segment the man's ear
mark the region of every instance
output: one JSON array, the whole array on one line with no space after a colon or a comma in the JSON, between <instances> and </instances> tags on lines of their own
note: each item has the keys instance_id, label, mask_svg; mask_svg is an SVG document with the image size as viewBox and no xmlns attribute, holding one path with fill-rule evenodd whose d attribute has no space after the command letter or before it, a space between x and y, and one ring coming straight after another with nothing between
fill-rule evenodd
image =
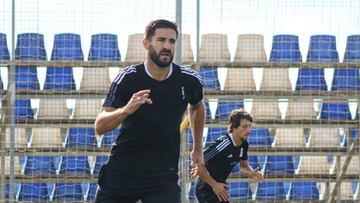
<instances>
[{"instance_id":1,"label":"man's ear","mask_svg":"<svg viewBox=\"0 0 360 203\"><path fill-rule=\"evenodd\" d=\"M143 47L147 50L148 50L149 42L150 41L146 38L144 38L142 42L143 42Z\"/></svg>"}]
</instances>

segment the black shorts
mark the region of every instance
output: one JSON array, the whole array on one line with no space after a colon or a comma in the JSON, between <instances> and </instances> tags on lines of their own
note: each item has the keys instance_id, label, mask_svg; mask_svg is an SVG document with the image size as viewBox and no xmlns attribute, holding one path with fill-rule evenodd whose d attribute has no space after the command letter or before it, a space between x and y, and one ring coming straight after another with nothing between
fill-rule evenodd
<instances>
[{"instance_id":1,"label":"black shorts","mask_svg":"<svg viewBox=\"0 0 360 203\"><path fill-rule=\"evenodd\" d=\"M112 170L113 168L107 164L102 167L99 174L99 178L98 182L99 186L97 193L95 203L115 203L119 202L124 203L134 203L141 199L143 203L157 203L161 202L168 203L181 203L180 192L180 188L175 179L174 181L166 180L164 181L160 179L146 179L142 177L138 177L133 175L121 173L121 172Z\"/></svg>"},{"instance_id":2,"label":"black shorts","mask_svg":"<svg viewBox=\"0 0 360 203\"><path fill-rule=\"evenodd\" d=\"M210 186L206 185L204 185L203 181L200 185L198 180L195 191L196 196L199 203L229 203L228 201L224 202L225 201L220 201L216 194L215 194Z\"/></svg>"}]
</instances>

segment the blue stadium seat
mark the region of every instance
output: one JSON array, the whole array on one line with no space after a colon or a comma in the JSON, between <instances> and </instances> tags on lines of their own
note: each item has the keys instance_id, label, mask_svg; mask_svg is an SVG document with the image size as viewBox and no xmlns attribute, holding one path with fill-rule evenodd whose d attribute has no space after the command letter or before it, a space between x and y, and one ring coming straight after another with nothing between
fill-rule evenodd
<instances>
[{"instance_id":1,"label":"blue stadium seat","mask_svg":"<svg viewBox=\"0 0 360 203\"><path fill-rule=\"evenodd\" d=\"M203 88L206 89L220 90L220 84L218 78L218 76L217 67L202 67L204 66L200 67L200 76L202 77L203 81Z\"/></svg>"},{"instance_id":2,"label":"blue stadium seat","mask_svg":"<svg viewBox=\"0 0 360 203\"><path fill-rule=\"evenodd\" d=\"M27 159L25 166L25 172L24 170L25 175L43 175L56 174L56 169L54 163L53 157L51 156L28 156Z\"/></svg>"},{"instance_id":3,"label":"blue stadium seat","mask_svg":"<svg viewBox=\"0 0 360 203\"><path fill-rule=\"evenodd\" d=\"M89 61L120 61L121 57L118 46L118 40L117 35L105 33L100 33L102 34L96 34L92 35L91 41L91 45L88 58Z\"/></svg>"},{"instance_id":4,"label":"blue stadium seat","mask_svg":"<svg viewBox=\"0 0 360 203\"><path fill-rule=\"evenodd\" d=\"M101 167L105 164L106 164L109 158L109 156L97 156L96 159L94 169L94 174L99 174Z\"/></svg>"},{"instance_id":5,"label":"blue stadium seat","mask_svg":"<svg viewBox=\"0 0 360 203\"><path fill-rule=\"evenodd\" d=\"M71 148L94 148L97 146L97 142L95 136L95 132L94 128L70 128L69 131L67 139L66 147Z\"/></svg>"},{"instance_id":6,"label":"blue stadium seat","mask_svg":"<svg viewBox=\"0 0 360 203\"><path fill-rule=\"evenodd\" d=\"M186 142L188 146L188 149L192 149L193 141L192 133L190 128L186 128L185 130Z\"/></svg>"},{"instance_id":7,"label":"blue stadium seat","mask_svg":"<svg viewBox=\"0 0 360 203\"><path fill-rule=\"evenodd\" d=\"M335 69L334 74L334 76L331 89L333 91L360 91L360 78L359 69L349 68L347 69Z\"/></svg>"},{"instance_id":8,"label":"blue stadium seat","mask_svg":"<svg viewBox=\"0 0 360 203\"><path fill-rule=\"evenodd\" d=\"M47 60L47 56L44 44L44 37L42 34L34 33L23 33L17 35L17 40L15 52L15 59L18 60Z\"/></svg>"},{"instance_id":9,"label":"blue stadium seat","mask_svg":"<svg viewBox=\"0 0 360 203\"><path fill-rule=\"evenodd\" d=\"M115 142L117 138L120 133L120 129L118 128L106 133L105 134L102 139L102 143L101 146L105 148L111 148Z\"/></svg>"},{"instance_id":10,"label":"blue stadium seat","mask_svg":"<svg viewBox=\"0 0 360 203\"><path fill-rule=\"evenodd\" d=\"M19 90L38 90L39 88L39 82L37 76L37 67L33 66L16 66L15 71L15 79L16 89Z\"/></svg>"},{"instance_id":11,"label":"blue stadium seat","mask_svg":"<svg viewBox=\"0 0 360 203\"><path fill-rule=\"evenodd\" d=\"M51 61L81 61L84 59L82 50L81 45L81 40L80 35L76 34L68 33L64 33L60 34L56 34L54 38L54 44L51 57ZM72 67L48 67L47 69L45 82L44 87L45 90L74 90L76 89L74 80Z\"/></svg>"},{"instance_id":12,"label":"blue stadium seat","mask_svg":"<svg viewBox=\"0 0 360 203\"><path fill-rule=\"evenodd\" d=\"M2 33L0 33L0 60L10 60L10 55L9 50L7 45L7 41L6 34Z\"/></svg>"},{"instance_id":13,"label":"blue stadium seat","mask_svg":"<svg viewBox=\"0 0 360 203\"><path fill-rule=\"evenodd\" d=\"M298 36L294 35L274 35L273 38L272 48L270 56L270 62L302 62L302 56L299 47L299 43Z\"/></svg>"},{"instance_id":14,"label":"blue stadium seat","mask_svg":"<svg viewBox=\"0 0 360 203\"><path fill-rule=\"evenodd\" d=\"M307 62L339 62L339 58L338 53L336 49L336 40L335 36L327 35L311 35L309 50L307 57ZM302 68L299 70L299 74L296 87L296 90L301 90L326 91L327 89L326 83L325 81L324 70L316 68L317 69L307 68Z\"/></svg>"},{"instance_id":15,"label":"blue stadium seat","mask_svg":"<svg viewBox=\"0 0 360 203\"><path fill-rule=\"evenodd\" d=\"M2 61L6 61L10 60L10 54L8 49L7 42L6 34L2 33L0 33L0 60ZM1 78L1 74L0 76L0 90L4 89L3 83Z\"/></svg>"},{"instance_id":16,"label":"blue stadium seat","mask_svg":"<svg viewBox=\"0 0 360 203\"><path fill-rule=\"evenodd\" d=\"M258 185L257 191L256 194L256 200L285 200L285 193L284 184L281 182L260 182Z\"/></svg>"},{"instance_id":17,"label":"blue stadium seat","mask_svg":"<svg viewBox=\"0 0 360 203\"><path fill-rule=\"evenodd\" d=\"M289 199L292 200L319 200L319 192L317 187L316 182L293 182L291 185L290 190L290 194Z\"/></svg>"},{"instance_id":18,"label":"blue stadium seat","mask_svg":"<svg viewBox=\"0 0 360 203\"><path fill-rule=\"evenodd\" d=\"M205 103L205 108L206 114L205 115L206 121L212 120L211 111L209 106L209 102L207 101L203 102Z\"/></svg>"},{"instance_id":19,"label":"blue stadium seat","mask_svg":"<svg viewBox=\"0 0 360 203\"><path fill-rule=\"evenodd\" d=\"M14 194L13 198L16 200L18 200L19 194L20 193L21 185L16 183L14 185ZM8 183L6 183L5 190L5 197L6 199L10 199L10 184Z\"/></svg>"},{"instance_id":20,"label":"blue stadium seat","mask_svg":"<svg viewBox=\"0 0 360 203\"><path fill-rule=\"evenodd\" d=\"M323 103L321 109L320 119L333 120L351 120L351 115L348 104L346 103Z\"/></svg>"},{"instance_id":21,"label":"blue stadium seat","mask_svg":"<svg viewBox=\"0 0 360 203\"><path fill-rule=\"evenodd\" d=\"M248 160L247 160L250 166L254 169L258 168L259 166L259 170L261 168L259 163L258 161L258 157L256 156L248 156ZM239 173L241 170L240 165L239 163L235 165L232 169L232 173Z\"/></svg>"},{"instance_id":22,"label":"blue stadium seat","mask_svg":"<svg viewBox=\"0 0 360 203\"><path fill-rule=\"evenodd\" d=\"M216 113L215 118L221 121L227 121L229 115L232 110L237 109L244 108L244 105L242 101L227 101L219 100L217 109Z\"/></svg>"},{"instance_id":23,"label":"blue stadium seat","mask_svg":"<svg viewBox=\"0 0 360 203\"><path fill-rule=\"evenodd\" d=\"M88 157L86 156L63 156L62 159L60 167L60 174L80 175L89 174L90 174L90 167L88 161Z\"/></svg>"},{"instance_id":24,"label":"blue stadium seat","mask_svg":"<svg viewBox=\"0 0 360 203\"><path fill-rule=\"evenodd\" d=\"M195 182L191 182L190 187L190 188L188 196L189 200L195 200L196 199L195 188L196 185Z\"/></svg>"},{"instance_id":25,"label":"blue stadium seat","mask_svg":"<svg viewBox=\"0 0 360 203\"><path fill-rule=\"evenodd\" d=\"M22 183L20 192L19 196L19 200L22 201L41 202L49 201L49 193L47 183Z\"/></svg>"},{"instance_id":26,"label":"blue stadium seat","mask_svg":"<svg viewBox=\"0 0 360 203\"><path fill-rule=\"evenodd\" d=\"M83 200L83 195L81 187L81 183L56 183L54 192L53 199L55 201L70 201L74 202L75 201L79 201Z\"/></svg>"},{"instance_id":27,"label":"blue stadium seat","mask_svg":"<svg viewBox=\"0 0 360 203\"><path fill-rule=\"evenodd\" d=\"M83 61L84 59L83 52L81 46L81 39L80 35L71 33L63 33L59 34L54 35L54 44L51 56L51 60L54 61Z\"/></svg>"},{"instance_id":28,"label":"blue stadium seat","mask_svg":"<svg viewBox=\"0 0 360 203\"><path fill-rule=\"evenodd\" d=\"M248 140L250 146L252 147L261 146L263 147L270 146L272 142L272 140L270 136L269 132L267 128L252 128Z\"/></svg>"},{"instance_id":29,"label":"blue stadium seat","mask_svg":"<svg viewBox=\"0 0 360 203\"><path fill-rule=\"evenodd\" d=\"M95 201L97 191L98 185L97 183L90 183L89 189L88 192L87 200L93 201L94 199Z\"/></svg>"},{"instance_id":30,"label":"blue stadium seat","mask_svg":"<svg viewBox=\"0 0 360 203\"><path fill-rule=\"evenodd\" d=\"M230 194L230 199L233 200L251 200L252 198L252 192L249 186L249 183L247 182L230 182L229 192Z\"/></svg>"},{"instance_id":31,"label":"blue stadium seat","mask_svg":"<svg viewBox=\"0 0 360 203\"><path fill-rule=\"evenodd\" d=\"M213 143L222 135L227 132L227 129L225 128L208 128L208 132L207 134L205 146L207 147L209 145Z\"/></svg>"},{"instance_id":32,"label":"blue stadium seat","mask_svg":"<svg viewBox=\"0 0 360 203\"><path fill-rule=\"evenodd\" d=\"M346 49L345 51L344 58L343 62L360 62L360 35L350 35L352 36L348 36L347 39Z\"/></svg>"},{"instance_id":33,"label":"blue stadium seat","mask_svg":"<svg viewBox=\"0 0 360 203\"><path fill-rule=\"evenodd\" d=\"M290 174L290 175L294 174L294 166L292 156L268 156L267 159L265 169L265 173L268 174L282 175L283 174L285 175Z\"/></svg>"},{"instance_id":34,"label":"blue stadium seat","mask_svg":"<svg viewBox=\"0 0 360 203\"><path fill-rule=\"evenodd\" d=\"M15 117L17 121L25 121L30 119L34 119L34 113L31 107L31 100L29 99L16 99L15 102Z\"/></svg>"}]
</instances>

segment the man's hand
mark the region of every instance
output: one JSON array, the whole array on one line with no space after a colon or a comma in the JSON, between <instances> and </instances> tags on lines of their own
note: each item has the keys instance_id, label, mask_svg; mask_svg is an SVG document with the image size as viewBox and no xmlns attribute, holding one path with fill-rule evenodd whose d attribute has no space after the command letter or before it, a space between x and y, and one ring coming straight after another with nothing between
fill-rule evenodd
<instances>
[{"instance_id":1,"label":"man's hand","mask_svg":"<svg viewBox=\"0 0 360 203\"><path fill-rule=\"evenodd\" d=\"M194 167L197 165L202 164L204 164L203 155L203 154L202 150L198 150L194 149L191 152L191 166Z\"/></svg>"},{"instance_id":2,"label":"man's hand","mask_svg":"<svg viewBox=\"0 0 360 203\"><path fill-rule=\"evenodd\" d=\"M264 180L264 178L262 174L259 169L260 168L256 168L252 173L253 173L252 177L256 182L260 182Z\"/></svg>"},{"instance_id":3,"label":"man's hand","mask_svg":"<svg viewBox=\"0 0 360 203\"><path fill-rule=\"evenodd\" d=\"M152 104L152 100L149 98L150 90L148 89L146 90L142 90L137 92L133 94L131 98L125 107L125 109L124 109L128 115L132 114L133 113L142 105L146 103L151 104Z\"/></svg>"},{"instance_id":4,"label":"man's hand","mask_svg":"<svg viewBox=\"0 0 360 203\"><path fill-rule=\"evenodd\" d=\"M227 191L226 190L227 185L223 183L216 182L216 183L212 185L212 188L215 194L216 194L220 201L229 201L230 196L229 195Z\"/></svg>"}]
</instances>

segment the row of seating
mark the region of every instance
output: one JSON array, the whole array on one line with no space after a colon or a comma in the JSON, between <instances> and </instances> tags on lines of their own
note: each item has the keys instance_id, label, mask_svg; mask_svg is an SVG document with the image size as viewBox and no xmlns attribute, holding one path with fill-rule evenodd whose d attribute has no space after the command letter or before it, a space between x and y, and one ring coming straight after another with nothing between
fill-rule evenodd
<instances>
[{"instance_id":1,"label":"row of seating","mask_svg":"<svg viewBox=\"0 0 360 203\"><path fill-rule=\"evenodd\" d=\"M229 52L227 35L223 34L214 33L212 34L204 34L201 38L201 46L199 51L200 61L219 63L231 61ZM238 36L236 53L234 59L235 62L266 62L266 57L263 36L256 34L242 34ZM273 36L272 48L269 62L302 62L302 56L299 47L299 41L298 36L284 34ZM92 35L88 61L108 60L121 61L121 56L118 47L118 43L117 34L102 33ZM17 42L15 52L15 59L20 60L47 60L46 51L44 45L44 35L37 33L23 33L17 35ZM80 35L72 33L61 33L55 35L51 60L84 60L83 52L81 46L81 39ZM307 62L324 62L323 58L328 62L339 62L338 55L336 48L336 37L331 35L313 35L310 39L309 51L307 57ZM143 34L134 34L129 36L127 53L125 61L144 61L146 55L142 43ZM352 35L347 37L347 44L344 58L344 62L359 62L360 58L360 35ZM182 34L182 44L183 60L187 62L194 62L193 53L191 49L191 44L190 35ZM0 60L9 60L10 56L7 45L6 35L0 32Z\"/></svg>"},{"instance_id":2,"label":"row of seating","mask_svg":"<svg viewBox=\"0 0 360 203\"><path fill-rule=\"evenodd\" d=\"M274 200L272 201L281 200L321 200L325 198L329 194L326 194L326 187L323 183L309 182L262 182L254 185L250 183L246 182L230 182L228 189L231 200ZM343 182L340 187L341 189L341 200L359 200L359 193L360 187L358 182ZM188 195L188 200L195 200L195 183L190 183ZM331 189L335 186L332 182L329 189Z\"/></svg>"},{"instance_id":3,"label":"row of seating","mask_svg":"<svg viewBox=\"0 0 360 203\"><path fill-rule=\"evenodd\" d=\"M55 35L55 42L51 60L62 60L79 61L83 60L83 55L81 50L80 35L67 33ZM301 54L298 47L298 37L293 35L275 35L274 42L270 62L301 62ZM200 50L200 60L211 62L230 62L230 56L228 57L227 39L225 35L217 34L205 35ZM335 37L327 35L316 35L311 38L310 49L308 56L308 62L339 62L338 55L336 50ZM43 45L43 35L34 33L27 33L23 34L19 34L16 60L46 60L46 55ZM243 44L238 47L243 55L239 61L242 62L262 62L266 61L265 52L263 46L263 37L260 35L242 35L239 39ZM75 85L73 75L72 67L48 67L44 89L67 90L75 90ZM117 60L117 45L109 45L109 42L114 41L118 37L110 34L99 34L93 36L92 48L89 54L89 59L94 60ZM287 69L274 67L265 69L263 75L262 90L292 91ZM300 68L296 90L327 90L324 73L324 69ZM347 69L336 69L334 75L332 90L341 91L360 91L360 78L359 69L349 68ZM255 85L252 78L252 72L247 69L229 69L227 76L226 90L255 90ZM39 89L36 67L28 67L20 66L16 68L16 89ZM344 62L359 62L360 56L359 35L349 36ZM200 73L204 80L204 87L207 89L219 89L216 67L210 66L205 66L200 68ZM99 87L93 86L89 89L94 88L104 90L109 84L109 77L107 69L102 68L100 75L96 73ZM133 46L129 41L129 46L138 49L126 52L134 54L139 52L142 57L135 62L141 62L145 60L145 50L141 46L141 39L136 38L138 46ZM98 68L84 68L83 88L89 88L87 85ZM192 51L185 51L191 45L186 45L183 50L183 54L190 52L192 57ZM186 35L184 41L190 41L190 36ZM6 48L6 46L0 44L0 47ZM283 78L279 81L277 78Z\"/></svg>"},{"instance_id":4,"label":"row of seating","mask_svg":"<svg viewBox=\"0 0 360 203\"><path fill-rule=\"evenodd\" d=\"M61 183L61 182L53 184L54 183L41 183L14 183L14 199L17 201L45 202L50 201L69 201L73 202L78 201L94 201L98 185L95 183ZM9 200L10 189L10 185L6 184L5 198Z\"/></svg>"},{"instance_id":5,"label":"row of seating","mask_svg":"<svg viewBox=\"0 0 360 203\"><path fill-rule=\"evenodd\" d=\"M64 148L62 147L71 148L89 149L96 148L111 148L115 142L117 137L120 133L120 129L116 129L112 131L108 132L101 136L96 136L95 130L92 128L69 128L69 129L57 127L55 128L32 128L30 133L29 130L31 129L19 128L15 128L14 132L15 138L15 148ZM6 147L10 147L10 130L11 129L7 128L6 137Z\"/></svg>"},{"instance_id":6,"label":"row of seating","mask_svg":"<svg viewBox=\"0 0 360 203\"><path fill-rule=\"evenodd\" d=\"M343 147L347 145L347 135L349 132L349 137L352 141L356 139L358 135L358 129L352 129L348 132L341 132L340 134L340 129L336 128L312 128L308 129L300 128L277 128L273 137L267 128L252 128L248 140L251 148L258 147L292 148L334 148ZM213 143L223 134L227 132L227 128L204 128L203 135L203 143L205 147ZM186 136L187 145L192 146L193 142L191 132L188 128L185 132Z\"/></svg>"},{"instance_id":7,"label":"row of seating","mask_svg":"<svg viewBox=\"0 0 360 203\"><path fill-rule=\"evenodd\" d=\"M61 174L72 175L78 175L99 174L101 168L108 160L109 156L80 156L82 155L74 156L45 156L34 155L30 156L14 156L14 175L20 175L22 174L31 176L38 175L57 175ZM5 175L10 175L10 157L6 155L5 160Z\"/></svg>"},{"instance_id":8,"label":"row of seating","mask_svg":"<svg viewBox=\"0 0 360 203\"><path fill-rule=\"evenodd\" d=\"M358 106L357 110L351 112L348 103L336 102L325 102L321 103L319 113L316 113L313 102L301 102L299 101L279 102L256 99L252 102L251 112L255 119L271 119L278 120L282 119L297 120L313 120L317 119L326 120L351 120L358 119L360 109ZM102 105L102 99L75 99L75 106L72 112L67 108L66 99L40 99L39 106L35 115L29 99L16 99L15 104L15 117L17 121L22 121L36 118L37 119L57 120L78 119L95 119L99 112ZM221 100L222 99L216 100L205 100L206 114L207 121L226 121L229 113L234 109L244 108L244 102L241 100L237 101ZM285 116L284 118L278 104L287 104L287 108L285 110Z\"/></svg>"}]
</instances>

